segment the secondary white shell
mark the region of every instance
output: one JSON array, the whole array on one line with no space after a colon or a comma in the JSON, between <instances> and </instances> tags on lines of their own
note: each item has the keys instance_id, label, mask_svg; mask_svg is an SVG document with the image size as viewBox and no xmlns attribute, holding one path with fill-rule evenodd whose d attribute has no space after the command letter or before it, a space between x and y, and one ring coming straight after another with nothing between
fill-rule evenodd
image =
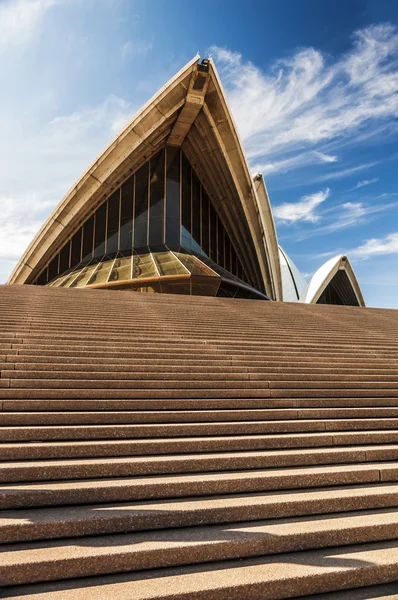
<instances>
[{"instance_id":1,"label":"secondary white shell","mask_svg":"<svg viewBox=\"0 0 398 600\"><path fill-rule=\"evenodd\" d=\"M279 254L281 270L283 301L294 302L301 301L301 297L305 294L308 284L304 277L294 263L279 245Z\"/></svg>"}]
</instances>

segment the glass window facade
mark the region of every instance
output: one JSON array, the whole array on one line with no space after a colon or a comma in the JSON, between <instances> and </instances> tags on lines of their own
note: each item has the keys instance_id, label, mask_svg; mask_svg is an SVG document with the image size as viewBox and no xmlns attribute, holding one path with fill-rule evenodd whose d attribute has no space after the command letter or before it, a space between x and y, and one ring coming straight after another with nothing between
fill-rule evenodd
<instances>
[{"instance_id":1,"label":"glass window facade","mask_svg":"<svg viewBox=\"0 0 398 600\"><path fill-rule=\"evenodd\" d=\"M232 281L238 278L250 285L236 250L221 219L188 159L180 148L166 147L158 152L123 183L93 212L51 260L35 282L40 285L52 284L61 287L76 287L132 280L142 277L181 276L186 275L207 276L205 263L218 265L222 269L221 278L228 277ZM189 254L201 258L200 266L191 259ZM210 268L210 274L216 275L216 268ZM176 252L171 257L170 250Z\"/></svg>"}]
</instances>

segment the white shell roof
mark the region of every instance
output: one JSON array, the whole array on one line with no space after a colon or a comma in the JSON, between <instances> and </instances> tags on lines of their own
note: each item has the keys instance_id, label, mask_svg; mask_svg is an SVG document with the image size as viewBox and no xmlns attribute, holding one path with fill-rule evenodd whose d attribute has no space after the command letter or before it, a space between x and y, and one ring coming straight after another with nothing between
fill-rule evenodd
<instances>
[{"instance_id":1,"label":"white shell roof","mask_svg":"<svg viewBox=\"0 0 398 600\"><path fill-rule=\"evenodd\" d=\"M283 301L294 302L301 301L302 296L304 295L308 286L307 282L295 264L279 245L280 264L281 268L282 287Z\"/></svg>"}]
</instances>

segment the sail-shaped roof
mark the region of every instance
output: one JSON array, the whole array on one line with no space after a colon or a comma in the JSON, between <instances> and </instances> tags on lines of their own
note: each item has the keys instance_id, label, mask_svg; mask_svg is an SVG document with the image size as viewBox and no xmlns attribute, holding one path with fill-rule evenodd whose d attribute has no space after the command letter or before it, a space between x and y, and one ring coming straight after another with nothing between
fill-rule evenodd
<instances>
[{"instance_id":1,"label":"sail-shaped roof","mask_svg":"<svg viewBox=\"0 0 398 600\"><path fill-rule=\"evenodd\" d=\"M133 118L116 138L104 149L63 198L35 237L11 274L9 283L34 283L43 270L88 217L133 173L163 147L181 147L211 200L233 246L237 249L242 266L252 286L273 299L281 299L281 290L275 229L266 190L251 177L238 134L213 62L209 59L199 63L199 57L195 57L164 86Z\"/></svg>"},{"instance_id":2,"label":"sail-shaped roof","mask_svg":"<svg viewBox=\"0 0 398 600\"><path fill-rule=\"evenodd\" d=\"M334 257L323 264L315 273L311 279L305 293L301 300L306 303L332 303L347 304L361 306L365 306L364 299L354 271L350 262L347 256L342 254ZM326 296L330 294L329 298Z\"/></svg>"}]
</instances>

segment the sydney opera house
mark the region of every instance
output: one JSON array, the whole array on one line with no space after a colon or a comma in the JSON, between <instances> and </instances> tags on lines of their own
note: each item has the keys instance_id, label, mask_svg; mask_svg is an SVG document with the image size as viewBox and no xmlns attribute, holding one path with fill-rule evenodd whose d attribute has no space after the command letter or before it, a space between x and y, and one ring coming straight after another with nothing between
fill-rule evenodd
<instances>
[{"instance_id":1,"label":"sydney opera house","mask_svg":"<svg viewBox=\"0 0 398 600\"><path fill-rule=\"evenodd\" d=\"M8 285L0 286L0 578L4 597L37 600L363 600L396 600L398 575L398 311L366 307L354 272L346 255L332 257L307 281L279 244L263 175L251 174L213 61L194 58L153 97L89 167L48 218L16 266Z\"/></svg>"},{"instance_id":2,"label":"sydney opera house","mask_svg":"<svg viewBox=\"0 0 398 600\"><path fill-rule=\"evenodd\" d=\"M266 187L261 174L251 175L223 89L212 61L195 57L153 97L89 167L59 204L40 230L12 273L8 283L73 288L127 289L135 291L265 299L280 301L364 306L362 293L347 256L337 256L320 267L308 283L279 245Z\"/></svg>"}]
</instances>

